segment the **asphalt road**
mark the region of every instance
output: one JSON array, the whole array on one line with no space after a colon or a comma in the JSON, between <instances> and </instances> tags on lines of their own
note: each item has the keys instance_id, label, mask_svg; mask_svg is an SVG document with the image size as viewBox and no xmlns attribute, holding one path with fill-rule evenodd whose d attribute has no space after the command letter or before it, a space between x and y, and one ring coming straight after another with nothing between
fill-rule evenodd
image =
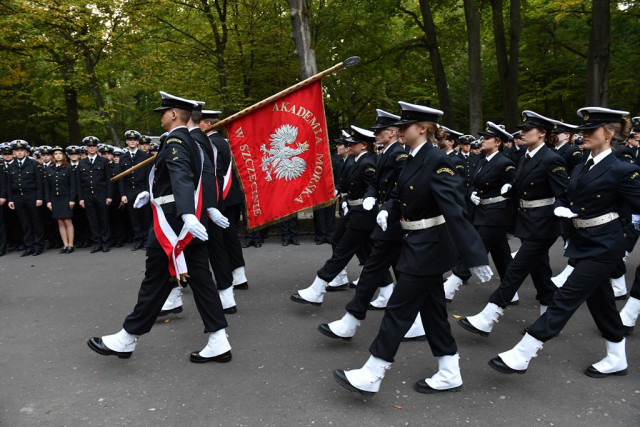
<instances>
[{"instance_id":1,"label":"asphalt road","mask_svg":"<svg viewBox=\"0 0 640 427\"><path fill-rule=\"evenodd\" d=\"M16 252L0 258L0 426L217 426L362 425L401 426L408 425L525 426L640 426L640 331L627 339L629 376L593 380L582 373L585 368L605 356L605 346L585 306L579 309L560 336L547 343L530 365L527 374L514 376L499 374L486 365L498 353L512 347L520 338L522 329L537 318L538 310L531 281L527 280L521 288L521 305L509 308L488 339L473 335L460 328L452 317L452 328L459 346L464 384L462 392L427 396L412 391L413 382L433 374L438 366L425 341L403 344L377 395L369 399L342 389L332 378L332 370L358 368L368 359L368 347L375 336L383 313L372 311L351 343L331 340L316 331L318 324L340 318L353 291L328 294L322 307L302 306L289 301L289 294L311 283L317 269L331 253L328 245L315 246L309 238L302 239L302 246L281 247L277 237L270 237L261 249L245 249L250 290L236 292L239 312L228 317L233 359L229 364L193 364L188 361L189 352L201 349L207 342L191 293L185 295L185 310L168 321L158 321L151 332L141 338L132 358L125 360L97 355L86 346L87 338L116 332L134 305L144 266L144 252L120 248L105 254L90 254L87 248L66 256L50 250L38 257L20 258ZM481 310L498 281L488 283L463 286L450 307L450 316L474 314ZM557 273L565 265L559 242L552 251L552 266ZM637 250L628 260L627 280L629 287L639 258ZM349 266L350 277L356 278L358 267L354 261Z\"/></svg>"}]
</instances>

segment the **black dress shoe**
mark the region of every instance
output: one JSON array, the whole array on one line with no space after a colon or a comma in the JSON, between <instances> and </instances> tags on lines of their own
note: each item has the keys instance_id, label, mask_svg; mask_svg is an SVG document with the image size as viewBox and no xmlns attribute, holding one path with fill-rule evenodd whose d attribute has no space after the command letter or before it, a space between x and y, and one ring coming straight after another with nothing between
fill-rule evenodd
<instances>
[{"instance_id":1,"label":"black dress shoe","mask_svg":"<svg viewBox=\"0 0 640 427\"><path fill-rule=\"evenodd\" d=\"M99 252L103 249L102 248L101 246L94 246L90 251L90 253L94 253Z\"/></svg>"},{"instance_id":2,"label":"black dress shoe","mask_svg":"<svg viewBox=\"0 0 640 427\"><path fill-rule=\"evenodd\" d=\"M488 362L489 366L495 370L502 373L507 374L512 374L516 373L518 374L522 374L526 373L527 369L521 370L517 370L513 369L504 363L500 357L495 357Z\"/></svg>"},{"instance_id":3,"label":"black dress shoe","mask_svg":"<svg viewBox=\"0 0 640 427\"><path fill-rule=\"evenodd\" d=\"M471 324L467 319L468 318L461 318L463 319L459 319L458 323L466 330L473 333L480 335L484 337L488 337L489 333L478 329Z\"/></svg>"},{"instance_id":4,"label":"black dress shoe","mask_svg":"<svg viewBox=\"0 0 640 427\"><path fill-rule=\"evenodd\" d=\"M235 314L237 311L237 307L235 306L234 306L227 308L223 309L223 310L225 314Z\"/></svg>"},{"instance_id":5,"label":"black dress shoe","mask_svg":"<svg viewBox=\"0 0 640 427\"><path fill-rule=\"evenodd\" d=\"M58 249L63 248L63 244L60 242L56 242L53 247L54 249Z\"/></svg>"},{"instance_id":6,"label":"black dress shoe","mask_svg":"<svg viewBox=\"0 0 640 427\"><path fill-rule=\"evenodd\" d=\"M190 356L190 361L194 363L204 363L213 362L222 363L226 363L231 361L232 357L231 350L217 356L209 357L203 357L199 355L199 352L192 352Z\"/></svg>"},{"instance_id":7,"label":"black dress shoe","mask_svg":"<svg viewBox=\"0 0 640 427\"><path fill-rule=\"evenodd\" d=\"M322 323L318 327L319 332L328 337L335 339L340 339L346 341L351 341L353 337L342 337L335 334L326 323Z\"/></svg>"},{"instance_id":8,"label":"black dress shoe","mask_svg":"<svg viewBox=\"0 0 640 427\"><path fill-rule=\"evenodd\" d=\"M67 253L67 249L68 249L66 246L64 247L61 249L60 249L59 253L61 254L65 254Z\"/></svg>"},{"instance_id":9,"label":"black dress shoe","mask_svg":"<svg viewBox=\"0 0 640 427\"><path fill-rule=\"evenodd\" d=\"M75 250L75 248L73 247L67 247L67 249L66 254L70 254L74 252Z\"/></svg>"},{"instance_id":10,"label":"black dress shoe","mask_svg":"<svg viewBox=\"0 0 640 427\"><path fill-rule=\"evenodd\" d=\"M244 282L242 283L237 285L233 285L234 290L246 290L249 288L248 283L249 282Z\"/></svg>"},{"instance_id":11,"label":"black dress shoe","mask_svg":"<svg viewBox=\"0 0 640 427\"><path fill-rule=\"evenodd\" d=\"M102 248L102 252L106 252L105 253L110 251L110 247L109 246L105 246Z\"/></svg>"},{"instance_id":12,"label":"black dress shoe","mask_svg":"<svg viewBox=\"0 0 640 427\"><path fill-rule=\"evenodd\" d=\"M34 249L33 256L38 256L42 254L43 253L43 249L36 249L35 251Z\"/></svg>"},{"instance_id":13,"label":"black dress shoe","mask_svg":"<svg viewBox=\"0 0 640 427\"><path fill-rule=\"evenodd\" d=\"M4 256L6 253L6 251L2 251L1 253L0 251L0 257Z\"/></svg>"},{"instance_id":14,"label":"black dress shoe","mask_svg":"<svg viewBox=\"0 0 640 427\"><path fill-rule=\"evenodd\" d=\"M55 246L55 242L51 241L47 243L46 249L53 249Z\"/></svg>"},{"instance_id":15,"label":"black dress shoe","mask_svg":"<svg viewBox=\"0 0 640 427\"><path fill-rule=\"evenodd\" d=\"M139 243L141 242L135 242L135 243L131 250L134 251L140 250L139 249L143 246Z\"/></svg>"},{"instance_id":16,"label":"black dress shoe","mask_svg":"<svg viewBox=\"0 0 640 427\"><path fill-rule=\"evenodd\" d=\"M289 245L289 241L283 241L282 244L282 246L287 246Z\"/></svg>"},{"instance_id":17,"label":"black dress shoe","mask_svg":"<svg viewBox=\"0 0 640 427\"><path fill-rule=\"evenodd\" d=\"M401 341L404 342L418 341L416 342L426 341L427 339L426 335L419 335L421 336L412 337L406 338L408 337L403 337Z\"/></svg>"},{"instance_id":18,"label":"black dress shoe","mask_svg":"<svg viewBox=\"0 0 640 427\"><path fill-rule=\"evenodd\" d=\"M414 385L414 390L420 393L427 394L433 394L447 392L458 392L463 388L460 386L448 389L434 389L429 386L424 379L417 381Z\"/></svg>"},{"instance_id":19,"label":"black dress shoe","mask_svg":"<svg viewBox=\"0 0 640 427\"><path fill-rule=\"evenodd\" d=\"M587 376L594 378L602 378L610 376L626 376L628 373L628 369L626 368L620 371L609 373L603 373L594 368L593 365L587 368L584 372Z\"/></svg>"},{"instance_id":20,"label":"black dress shoe","mask_svg":"<svg viewBox=\"0 0 640 427\"><path fill-rule=\"evenodd\" d=\"M132 352L119 352L109 349L103 342L101 337L92 337L87 343L90 348L97 353L103 355L107 356L112 355L117 356L122 359L126 359L131 358Z\"/></svg>"},{"instance_id":21,"label":"black dress shoe","mask_svg":"<svg viewBox=\"0 0 640 427\"><path fill-rule=\"evenodd\" d=\"M300 245L300 241L299 243L298 239L294 238L290 240L290 243L297 246Z\"/></svg>"},{"instance_id":22,"label":"black dress shoe","mask_svg":"<svg viewBox=\"0 0 640 427\"><path fill-rule=\"evenodd\" d=\"M254 245L256 248L260 248L262 246L262 242L255 242Z\"/></svg>"},{"instance_id":23,"label":"black dress shoe","mask_svg":"<svg viewBox=\"0 0 640 427\"><path fill-rule=\"evenodd\" d=\"M302 304L309 304L315 306L321 306L322 303L312 302L308 301L300 296L299 294L294 294L289 298L293 301Z\"/></svg>"},{"instance_id":24,"label":"black dress shoe","mask_svg":"<svg viewBox=\"0 0 640 427\"><path fill-rule=\"evenodd\" d=\"M330 292L343 291L348 289L348 285L346 284L342 284L344 285L335 286L331 286L327 285L325 290L327 291L325 292Z\"/></svg>"},{"instance_id":25,"label":"black dress shoe","mask_svg":"<svg viewBox=\"0 0 640 427\"><path fill-rule=\"evenodd\" d=\"M247 248L253 244L250 242L245 241L242 245L242 248Z\"/></svg>"},{"instance_id":26,"label":"black dress shoe","mask_svg":"<svg viewBox=\"0 0 640 427\"><path fill-rule=\"evenodd\" d=\"M320 245L324 243L322 240L316 240L315 243L316 245Z\"/></svg>"},{"instance_id":27,"label":"black dress shoe","mask_svg":"<svg viewBox=\"0 0 640 427\"><path fill-rule=\"evenodd\" d=\"M183 307L181 306L168 310L161 310L159 314L158 313L158 317L162 317L166 316L170 314L175 314L180 313L183 311Z\"/></svg>"},{"instance_id":28,"label":"black dress shoe","mask_svg":"<svg viewBox=\"0 0 640 427\"><path fill-rule=\"evenodd\" d=\"M334 370L333 373L334 377L339 384L344 388L350 391L359 393L365 396L370 397L375 395L375 392L372 392L361 390L351 384L348 380L343 370Z\"/></svg>"},{"instance_id":29,"label":"black dress shoe","mask_svg":"<svg viewBox=\"0 0 640 427\"><path fill-rule=\"evenodd\" d=\"M33 250L27 249L29 250L26 250L19 256L23 257L33 255L35 252Z\"/></svg>"},{"instance_id":30,"label":"black dress shoe","mask_svg":"<svg viewBox=\"0 0 640 427\"><path fill-rule=\"evenodd\" d=\"M15 250L18 251L23 251L27 250L26 246L23 244L22 244Z\"/></svg>"}]
</instances>

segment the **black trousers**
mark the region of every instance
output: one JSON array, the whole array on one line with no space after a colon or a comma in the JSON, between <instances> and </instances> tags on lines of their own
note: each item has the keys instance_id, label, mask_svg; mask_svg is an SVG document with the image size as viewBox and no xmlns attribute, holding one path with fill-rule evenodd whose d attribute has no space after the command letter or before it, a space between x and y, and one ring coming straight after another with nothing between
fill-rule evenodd
<instances>
[{"instance_id":1,"label":"black trousers","mask_svg":"<svg viewBox=\"0 0 640 427\"><path fill-rule=\"evenodd\" d=\"M132 313L127 316L122 327L130 334L141 335L150 331L158 315L174 284L170 279L168 268L168 258L162 249L154 246L147 248L145 276L141 284L136 305ZM189 283L193 292L195 303L204 325L204 333L215 332L228 326L226 321L218 293L215 287L209 268L209 261L205 247L202 243L188 245L184 252L190 278Z\"/></svg>"},{"instance_id":2,"label":"black trousers","mask_svg":"<svg viewBox=\"0 0 640 427\"><path fill-rule=\"evenodd\" d=\"M232 286L232 270L227 249L224 243L223 229L209 220L207 230L209 238L206 243L209 261L215 277L216 286L218 290L223 290Z\"/></svg>"},{"instance_id":3,"label":"black trousers","mask_svg":"<svg viewBox=\"0 0 640 427\"><path fill-rule=\"evenodd\" d=\"M285 242L291 242L297 239L297 232L298 220L296 216L287 220L283 221L280 225L282 241Z\"/></svg>"},{"instance_id":4,"label":"black trousers","mask_svg":"<svg viewBox=\"0 0 640 427\"><path fill-rule=\"evenodd\" d=\"M325 242L330 242L332 236L335 229L335 220L336 204L335 204L313 211L313 219L315 238L316 241Z\"/></svg>"},{"instance_id":5,"label":"black trousers","mask_svg":"<svg viewBox=\"0 0 640 427\"><path fill-rule=\"evenodd\" d=\"M95 246L109 246L110 232L110 228L108 211L108 207L105 202L106 196L87 195L84 199L87 218L92 240Z\"/></svg>"},{"instance_id":6,"label":"black trousers","mask_svg":"<svg viewBox=\"0 0 640 427\"><path fill-rule=\"evenodd\" d=\"M127 215L124 211L126 208L119 209L120 199L119 197L113 199L112 203L109 205L107 210L109 218L110 236L110 245L116 245L124 243L126 241L124 215Z\"/></svg>"},{"instance_id":7,"label":"black trousers","mask_svg":"<svg viewBox=\"0 0 640 427\"><path fill-rule=\"evenodd\" d=\"M332 246L332 250L335 251L335 249L341 240L345 233L348 228L348 221L350 220L344 218L342 215L337 225L331 238L330 242ZM361 248L357 249L355 254L359 261L359 265L364 265L369 253L370 245L366 245Z\"/></svg>"},{"instance_id":8,"label":"black trousers","mask_svg":"<svg viewBox=\"0 0 640 427\"><path fill-rule=\"evenodd\" d=\"M328 282L332 281L347 265L356 252L361 251L366 253L365 260L365 264L371 248L371 242L370 238L371 230L355 230L347 228L336 247L334 248L332 256L317 273L319 278Z\"/></svg>"},{"instance_id":9,"label":"black trousers","mask_svg":"<svg viewBox=\"0 0 640 427\"><path fill-rule=\"evenodd\" d=\"M420 313L425 331L433 356L438 357L457 354L457 345L451 333L442 283L442 275L422 276L416 276L402 273L387 306L378 334L369 349L371 354L388 362L392 363L396 353L403 338L414 322L418 313Z\"/></svg>"},{"instance_id":10,"label":"black trousers","mask_svg":"<svg viewBox=\"0 0 640 427\"><path fill-rule=\"evenodd\" d=\"M228 218L230 224L228 228L222 230L224 242L227 251L231 269L232 271L237 268L245 266L245 263L242 252L242 246L238 234L238 226L242 206L239 204L224 208L223 215Z\"/></svg>"},{"instance_id":11,"label":"black trousers","mask_svg":"<svg viewBox=\"0 0 640 427\"><path fill-rule=\"evenodd\" d=\"M500 284L499 288L490 296L489 301L503 308L507 307L510 302L527 276L531 275L532 280L537 292L536 299L543 305L548 306L551 302L556 289L557 289L551 280L551 269L549 265L549 249L558 238L535 240L522 240L522 244L515 257L509 264L505 275Z\"/></svg>"},{"instance_id":12,"label":"black trousers","mask_svg":"<svg viewBox=\"0 0 640 427\"><path fill-rule=\"evenodd\" d=\"M139 193L131 192L126 194L128 202L126 205L127 212L130 219L132 230L133 228L133 239L137 242L144 242L146 239L150 225L151 213L150 206L146 205L138 209L134 209L133 206L136 198Z\"/></svg>"},{"instance_id":13,"label":"black trousers","mask_svg":"<svg viewBox=\"0 0 640 427\"><path fill-rule=\"evenodd\" d=\"M545 342L556 336L564 327L577 309L586 301L589 310L597 326L605 340L615 342L623 341L625 331L616 307L613 291L609 281L611 272L618 261L604 261L597 259L581 259L576 262L575 268L563 286L556 292L545 313L531 326L526 330L530 335L539 340Z\"/></svg>"},{"instance_id":14,"label":"black trousers","mask_svg":"<svg viewBox=\"0 0 640 427\"><path fill-rule=\"evenodd\" d=\"M23 234L22 227L17 215L16 211L8 208L8 203L4 203L6 204L1 208L4 212L4 219L5 227L7 235L7 245L16 247L23 243Z\"/></svg>"},{"instance_id":15,"label":"black trousers","mask_svg":"<svg viewBox=\"0 0 640 427\"><path fill-rule=\"evenodd\" d=\"M74 237L75 243L88 243L90 240L90 234L87 216L86 209L80 207L76 202L76 206L74 209L73 223L74 227Z\"/></svg>"},{"instance_id":16,"label":"black trousers","mask_svg":"<svg viewBox=\"0 0 640 427\"><path fill-rule=\"evenodd\" d=\"M0 254L4 254L6 252L7 248L7 235L5 226L4 211L4 206L0 206Z\"/></svg>"},{"instance_id":17,"label":"black trousers","mask_svg":"<svg viewBox=\"0 0 640 427\"><path fill-rule=\"evenodd\" d=\"M21 224L24 235L24 243L27 250L42 251L44 248L44 231L40 209L36 207L36 196L18 196L13 199L16 214Z\"/></svg>"},{"instance_id":18,"label":"black trousers","mask_svg":"<svg viewBox=\"0 0 640 427\"><path fill-rule=\"evenodd\" d=\"M396 278L400 275L395 269L402 247L402 241L392 241L374 240L370 255L367 259L360 276L354 297L349 302L346 306L346 311L355 317L360 320L364 320L370 303L375 293L378 288L392 283L392 278L389 272L389 267L393 267Z\"/></svg>"},{"instance_id":19,"label":"black trousers","mask_svg":"<svg viewBox=\"0 0 640 427\"><path fill-rule=\"evenodd\" d=\"M638 266L635 273L635 277L630 294L631 297L638 299L640 299L640 266Z\"/></svg>"},{"instance_id":20,"label":"black trousers","mask_svg":"<svg viewBox=\"0 0 640 427\"><path fill-rule=\"evenodd\" d=\"M511 252L508 242L507 233L507 227L491 226L475 226L488 253L490 253L498 273L501 280L505 278L507 268L512 259ZM471 279L471 273L460 259L457 264L452 268L452 272L464 281Z\"/></svg>"}]
</instances>

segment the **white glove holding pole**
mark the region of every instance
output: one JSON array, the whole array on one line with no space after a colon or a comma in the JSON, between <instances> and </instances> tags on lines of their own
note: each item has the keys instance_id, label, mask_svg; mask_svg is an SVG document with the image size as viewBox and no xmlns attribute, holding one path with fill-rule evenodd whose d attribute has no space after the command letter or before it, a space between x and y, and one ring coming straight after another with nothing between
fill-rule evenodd
<instances>
[{"instance_id":1,"label":"white glove holding pole","mask_svg":"<svg viewBox=\"0 0 640 427\"><path fill-rule=\"evenodd\" d=\"M383 231L386 231L387 227L387 222L389 214L387 210L381 210L377 216L376 219L377 223Z\"/></svg>"},{"instance_id":2,"label":"white glove holding pole","mask_svg":"<svg viewBox=\"0 0 640 427\"><path fill-rule=\"evenodd\" d=\"M150 193L146 191L142 191L144 192L139 193L136 198L133 207L134 209L138 209L144 206L149 203L150 199Z\"/></svg>"},{"instance_id":3,"label":"white glove holding pole","mask_svg":"<svg viewBox=\"0 0 640 427\"><path fill-rule=\"evenodd\" d=\"M481 266L478 266L469 268L470 272L479 279L481 283L488 282L491 278L493 274L493 273L489 265L485 265Z\"/></svg>"},{"instance_id":4,"label":"white glove holding pole","mask_svg":"<svg viewBox=\"0 0 640 427\"><path fill-rule=\"evenodd\" d=\"M501 193L501 195L505 195L512 187L512 184L507 183L502 186L500 191Z\"/></svg>"},{"instance_id":5,"label":"white glove holding pole","mask_svg":"<svg viewBox=\"0 0 640 427\"><path fill-rule=\"evenodd\" d=\"M633 214L632 217L632 223L635 229L639 231L640 231L640 214Z\"/></svg>"},{"instance_id":6,"label":"white glove holding pole","mask_svg":"<svg viewBox=\"0 0 640 427\"><path fill-rule=\"evenodd\" d=\"M224 229L228 228L230 224L228 219L217 209L212 207L211 207L207 209L207 213L209 217L213 222L215 224Z\"/></svg>"},{"instance_id":7,"label":"white glove holding pole","mask_svg":"<svg viewBox=\"0 0 640 427\"><path fill-rule=\"evenodd\" d=\"M341 207L342 207L343 215L346 216L348 212L348 205L346 201L343 201Z\"/></svg>"},{"instance_id":8,"label":"white glove holding pole","mask_svg":"<svg viewBox=\"0 0 640 427\"><path fill-rule=\"evenodd\" d=\"M374 207L376 200L376 198L372 197L366 197L363 202L363 206L364 210L369 211Z\"/></svg>"},{"instance_id":9,"label":"white glove holding pole","mask_svg":"<svg viewBox=\"0 0 640 427\"><path fill-rule=\"evenodd\" d=\"M578 216L579 215L573 212L568 208L564 207L559 206L561 207L556 207L554 210L554 215L561 218L574 218Z\"/></svg>"},{"instance_id":10,"label":"white glove holding pole","mask_svg":"<svg viewBox=\"0 0 640 427\"><path fill-rule=\"evenodd\" d=\"M477 196L477 192L473 191L470 197L470 199L475 206L479 205L480 201L480 197Z\"/></svg>"},{"instance_id":11,"label":"white glove holding pole","mask_svg":"<svg viewBox=\"0 0 640 427\"><path fill-rule=\"evenodd\" d=\"M183 214L182 219L187 230L190 233L195 237L203 241L208 241L208 235L205 227L200 222L196 216L192 214Z\"/></svg>"}]
</instances>

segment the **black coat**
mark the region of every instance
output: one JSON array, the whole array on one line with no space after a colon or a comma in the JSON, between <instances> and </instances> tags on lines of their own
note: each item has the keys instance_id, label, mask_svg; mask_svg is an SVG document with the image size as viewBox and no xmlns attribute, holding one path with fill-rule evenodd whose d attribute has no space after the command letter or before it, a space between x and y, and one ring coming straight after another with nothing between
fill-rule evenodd
<instances>
[{"instance_id":1,"label":"black coat","mask_svg":"<svg viewBox=\"0 0 640 427\"><path fill-rule=\"evenodd\" d=\"M421 230L405 231L402 249L396 270L409 274L421 276L428 275L439 275L449 270L457 261L456 253L460 255L465 264L470 267L484 265L488 265L488 258L483 244L476 230L465 218L466 208L463 196L461 181L449 156L429 143L425 143L415 157L408 158L390 198L384 205L383 210L394 211L407 221L414 221L443 215L446 220L445 224Z\"/></svg>"},{"instance_id":2,"label":"black coat","mask_svg":"<svg viewBox=\"0 0 640 427\"><path fill-rule=\"evenodd\" d=\"M554 150L556 154L560 155L564 160L566 164L567 169L567 173L570 177L573 170L578 164L583 163L582 157L582 153L577 146L566 143L558 149Z\"/></svg>"},{"instance_id":3,"label":"black coat","mask_svg":"<svg viewBox=\"0 0 640 427\"><path fill-rule=\"evenodd\" d=\"M565 194L568 179L565 162L561 157L543 145L533 158L527 161L526 156L522 156L516 172L516 178L512 188L506 195L513 198L516 204L520 200L537 200L555 197L557 199ZM560 235L560 222L552 212L557 204L534 208L522 208L518 205L516 224L514 233L517 237L527 239L550 239Z\"/></svg>"},{"instance_id":4,"label":"black coat","mask_svg":"<svg viewBox=\"0 0 640 427\"><path fill-rule=\"evenodd\" d=\"M147 166L132 172L119 180L118 187L121 195L126 195L130 203L133 203L138 194L143 191L148 191L148 184L149 172L152 166L149 163ZM116 168L116 175L140 163L150 157L151 155L138 149L132 158L129 151L125 149L125 153L120 156L119 162Z\"/></svg>"},{"instance_id":5,"label":"black coat","mask_svg":"<svg viewBox=\"0 0 640 427\"><path fill-rule=\"evenodd\" d=\"M373 185L375 181L376 165L377 155L367 152L362 155L358 161L354 160L354 164L346 169L347 175L341 185L344 185L347 190L346 201L353 200L363 199L368 188ZM377 211L373 209L369 211L364 210L363 205L357 206L349 206L347 216L349 223L347 227L354 230L373 230L376 224L376 219Z\"/></svg>"},{"instance_id":6,"label":"black coat","mask_svg":"<svg viewBox=\"0 0 640 427\"><path fill-rule=\"evenodd\" d=\"M501 196L500 191L504 184L513 184L516 173L516 166L510 159L498 152L488 163L484 164L486 157L485 155L479 164L483 166L478 168L474 171L473 184L473 191L477 191L477 196L483 199L491 198ZM503 201L486 205L477 205L474 210L473 224L477 226L510 226L513 222L513 208L511 199Z\"/></svg>"},{"instance_id":7,"label":"black coat","mask_svg":"<svg viewBox=\"0 0 640 427\"><path fill-rule=\"evenodd\" d=\"M215 131L207 137L217 149L217 155L216 174L218 178L220 193L220 197L222 197L224 188L224 177L228 170L232 168L230 175L231 182L229 191L224 199L224 208L236 205L244 204L244 195L239 181L235 164L233 161L232 154L228 141Z\"/></svg>"},{"instance_id":8,"label":"black coat","mask_svg":"<svg viewBox=\"0 0 640 427\"><path fill-rule=\"evenodd\" d=\"M460 174L463 178L463 185L465 188L469 188L473 186L474 175L480 160L484 158L484 155L470 154L466 156L460 152L457 156L461 161L464 166L464 174ZM470 194L470 191L467 193Z\"/></svg>"},{"instance_id":9,"label":"black coat","mask_svg":"<svg viewBox=\"0 0 640 427\"><path fill-rule=\"evenodd\" d=\"M30 157L26 157L21 168L18 159L15 159L8 167L7 194L8 201L12 201L19 197L28 197L37 200L44 200L44 188L41 167L36 160Z\"/></svg>"},{"instance_id":10,"label":"black coat","mask_svg":"<svg viewBox=\"0 0 640 427\"><path fill-rule=\"evenodd\" d=\"M577 166L568 186L566 195L562 200L562 204L584 219L594 218L610 212L616 212L627 204L633 212L640 212L640 169L637 165L619 160L611 153L579 177L584 165ZM615 220L605 224L584 229L577 229L571 225L567 225L569 244L565 252L565 256L575 258L597 258L605 260L619 260L624 256L626 245L622 224L620 220Z\"/></svg>"},{"instance_id":11,"label":"black coat","mask_svg":"<svg viewBox=\"0 0 640 427\"><path fill-rule=\"evenodd\" d=\"M92 165L88 157L79 161L78 169L79 177L79 181L78 194L79 200L84 200L85 197L94 196L100 198L112 198L113 188L112 190L111 175L108 169L108 160L97 155Z\"/></svg>"},{"instance_id":12,"label":"black coat","mask_svg":"<svg viewBox=\"0 0 640 427\"><path fill-rule=\"evenodd\" d=\"M75 202L77 197L76 193L77 189L75 175L70 167L63 167L57 168L54 166L47 166L44 172L45 182L45 201L48 203L55 199L64 199L67 203L71 201Z\"/></svg>"},{"instance_id":13,"label":"black coat","mask_svg":"<svg viewBox=\"0 0 640 427\"><path fill-rule=\"evenodd\" d=\"M211 142L204 132L199 128L194 128L189 131L191 137L200 147L203 151L204 156L202 176L203 206L205 209L211 207L218 208L218 185L215 166L215 159Z\"/></svg>"}]
</instances>

